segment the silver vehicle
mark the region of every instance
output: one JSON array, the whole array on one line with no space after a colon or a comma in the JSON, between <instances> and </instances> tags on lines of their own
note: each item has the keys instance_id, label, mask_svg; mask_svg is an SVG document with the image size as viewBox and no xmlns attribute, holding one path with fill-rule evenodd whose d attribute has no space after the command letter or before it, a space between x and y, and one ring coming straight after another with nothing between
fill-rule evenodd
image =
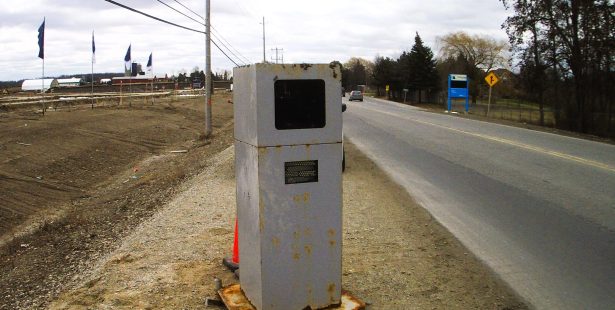
<instances>
[{"instance_id":1,"label":"silver vehicle","mask_svg":"<svg viewBox=\"0 0 615 310\"><path fill-rule=\"evenodd\" d=\"M359 101L363 101L363 95L361 91L356 91L356 90L351 92L349 97L349 101L357 100Z\"/></svg>"}]
</instances>

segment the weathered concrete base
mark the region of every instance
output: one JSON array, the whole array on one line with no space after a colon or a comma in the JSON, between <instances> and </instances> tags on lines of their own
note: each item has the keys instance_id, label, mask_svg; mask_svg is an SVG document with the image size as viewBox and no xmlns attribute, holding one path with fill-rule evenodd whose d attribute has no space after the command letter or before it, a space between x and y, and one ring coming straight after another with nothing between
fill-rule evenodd
<instances>
[{"instance_id":1,"label":"weathered concrete base","mask_svg":"<svg viewBox=\"0 0 615 310\"><path fill-rule=\"evenodd\" d=\"M218 292L227 309L232 310L257 310L248 300L241 289L240 284L233 284L219 290ZM342 291L341 300L341 304L328 307L323 309L330 310L361 310L365 309L365 303L345 291Z\"/></svg>"}]
</instances>

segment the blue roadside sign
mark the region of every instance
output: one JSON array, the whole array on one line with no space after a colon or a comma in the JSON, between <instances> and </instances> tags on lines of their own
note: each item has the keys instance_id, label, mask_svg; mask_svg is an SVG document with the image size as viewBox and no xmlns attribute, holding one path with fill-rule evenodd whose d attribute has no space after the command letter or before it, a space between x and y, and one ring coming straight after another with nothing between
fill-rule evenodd
<instances>
[{"instance_id":1,"label":"blue roadside sign","mask_svg":"<svg viewBox=\"0 0 615 310\"><path fill-rule=\"evenodd\" d=\"M452 111L452 100L457 99L465 99L465 111L468 112L469 108L469 79L467 75L461 74L449 74L448 79L448 111Z\"/></svg>"}]
</instances>

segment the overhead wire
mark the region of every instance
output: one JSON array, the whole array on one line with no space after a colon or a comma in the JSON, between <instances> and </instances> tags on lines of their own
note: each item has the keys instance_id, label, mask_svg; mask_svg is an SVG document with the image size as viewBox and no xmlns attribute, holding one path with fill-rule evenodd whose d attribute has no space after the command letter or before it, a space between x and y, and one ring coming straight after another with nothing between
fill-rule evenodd
<instances>
[{"instance_id":1,"label":"overhead wire","mask_svg":"<svg viewBox=\"0 0 615 310\"><path fill-rule=\"evenodd\" d=\"M237 57L245 63L251 63L251 62L248 58L243 55L230 43L212 26L211 25L212 31L212 35L217 36L215 37L222 41L223 41L231 47L237 54L234 54L232 51L231 53ZM217 34L217 35L215 34L216 32Z\"/></svg>"},{"instance_id":2,"label":"overhead wire","mask_svg":"<svg viewBox=\"0 0 615 310\"><path fill-rule=\"evenodd\" d=\"M199 14L189 8L179 1L177 0L172 0L177 3L192 13L204 20L205 20L205 18Z\"/></svg>"},{"instance_id":3,"label":"overhead wire","mask_svg":"<svg viewBox=\"0 0 615 310\"><path fill-rule=\"evenodd\" d=\"M171 25L187 30L199 33L205 34L205 32L203 31L190 28L173 23L154 16L148 14L135 9L122 4L114 1L112 0L103 0L105 1L121 7L134 12L145 16L159 21Z\"/></svg>"},{"instance_id":4,"label":"overhead wire","mask_svg":"<svg viewBox=\"0 0 615 310\"><path fill-rule=\"evenodd\" d=\"M239 56L232 51L223 41L230 45L230 43L224 39L217 36L212 32L211 34L220 41L218 42L222 45L235 57L241 62L245 65L247 64L242 57ZM173 7L166 3L160 0L156 0L167 7L184 16L204 26L206 25L204 23L189 16ZM178 3L181 5L185 8L189 10L194 14L202 18L202 17L193 11L188 8L180 2L176 0L174 1ZM218 32L214 28L213 32L214 31Z\"/></svg>"},{"instance_id":5,"label":"overhead wire","mask_svg":"<svg viewBox=\"0 0 615 310\"><path fill-rule=\"evenodd\" d=\"M164 23L181 28L187 30L203 34L206 34L205 31L202 31L187 27L156 17L138 10L122 4L112 0L103 0L115 5L131 11L145 16ZM218 49L228 59L237 66L241 66L237 62L227 55L214 40L210 40Z\"/></svg>"},{"instance_id":6,"label":"overhead wire","mask_svg":"<svg viewBox=\"0 0 615 310\"><path fill-rule=\"evenodd\" d=\"M232 54L238 59L245 64L252 63L249 59L243 55L230 43L218 32L213 25L211 25L212 31L213 36L220 40L220 44L226 47L228 51ZM160 0L156 0L159 2L170 8L176 12L202 25L205 24L181 12L175 8ZM205 18L201 15L192 10L188 7L178 0L172 0L177 3L184 8L200 18L205 22Z\"/></svg>"},{"instance_id":7,"label":"overhead wire","mask_svg":"<svg viewBox=\"0 0 615 310\"><path fill-rule=\"evenodd\" d=\"M160 0L156 0L160 3L171 9L180 14L200 24L204 26L205 25L204 23L197 20L187 15L173 7L166 3Z\"/></svg>"}]
</instances>

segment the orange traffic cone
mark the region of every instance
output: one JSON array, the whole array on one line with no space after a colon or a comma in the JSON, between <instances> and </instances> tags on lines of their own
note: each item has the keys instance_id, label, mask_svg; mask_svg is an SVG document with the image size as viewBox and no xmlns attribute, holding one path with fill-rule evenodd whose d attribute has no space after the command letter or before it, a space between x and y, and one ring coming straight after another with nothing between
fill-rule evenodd
<instances>
[{"instance_id":1,"label":"orange traffic cone","mask_svg":"<svg viewBox=\"0 0 615 310\"><path fill-rule=\"evenodd\" d=\"M225 257L223 260L223 264L229 268L230 270L234 272L235 270L239 268L239 258L238 237L238 221L236 217L233 247L233 253L232 258Z\"/></svg>"}]
</instances>

